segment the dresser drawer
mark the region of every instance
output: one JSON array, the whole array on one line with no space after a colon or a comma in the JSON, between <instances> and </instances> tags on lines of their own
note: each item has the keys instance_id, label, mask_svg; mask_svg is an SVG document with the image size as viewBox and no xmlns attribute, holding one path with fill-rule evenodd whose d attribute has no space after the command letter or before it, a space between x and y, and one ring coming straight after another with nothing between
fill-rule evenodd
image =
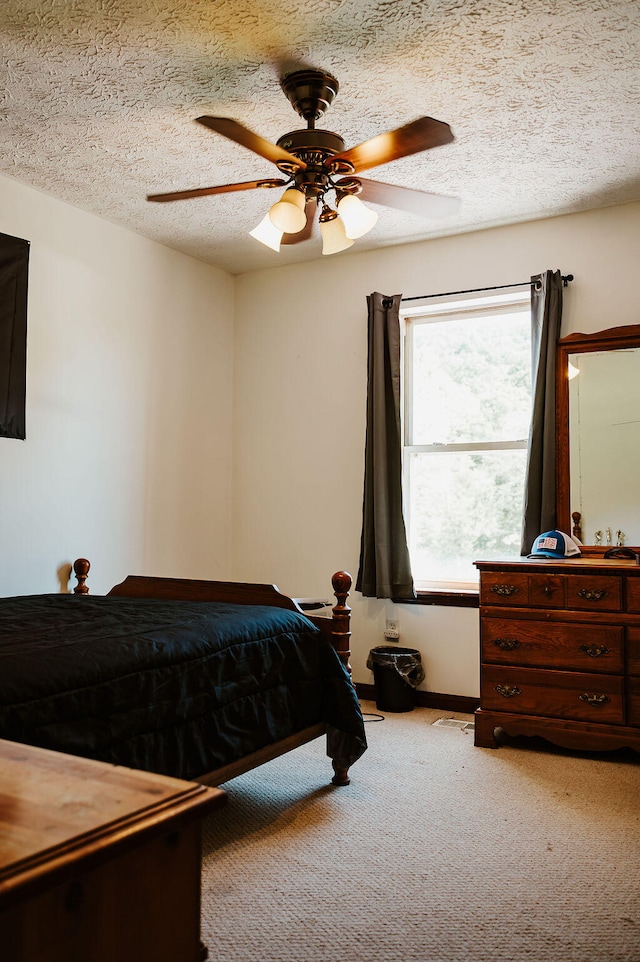
<instances>
[{"instance_id":1,"label":"dresser drawer","mask_svg":"<svg viewBox=\"0 0 640 962\"><path fill-rule=\"evenodd\" d=\"M549 609L565 609L607 611L622 611L622 579L616 576L602 575L526 574L514 572L483 572L481 576L480 595L480 605L528 606ZM640 606L640 592L637 600Z\"/></svg>"},{"instance_id":2,"label":"dresser drawer","mask_svg":"<svg viewBox=\"0 0 640 962\"><path fill-rule=\"evenodd\" d=\"M636 577L627 577L626 582L627 606L627 611L636 613L640 612L640 578Z\"/></svg>"},{"instance_id":3,"label":"dresser drawer","mask_svg":"<svg viewBox=\"0 0 640 962\"><path fill-rule=\"evenodd\" d=\"M483 617L481 623L482 662L487 663L613 673L621 674L623 670L623 627L534 621L515 619ZM640 659L640 645L638 651Z\"/></svg>"},{"instance_id":4,"label":"dresser drawer","mask_svg":"<svg viewBox=\"0 0 640 962\"><path fill-rule=\"evenodd\" d=\"M567 590L567 607L571 609L607 611L622 611L622 581L621 577L606 576L576 575L568 579Z\"/></svg>"},{"instance_id":5,"label":"dresser drawer","mask_svg":"<svg viewBox=\"0 0 640 962\"><path fill-rule=\"evenodd\" d=\"M524 606L528 605L528 575L517 573L489 572L482 573L480 585L480 605L520 605Z\"/></svg>"},{"instance_id":6,"label":"dresser drawer","mask_svg":"<svg viewBox=\"0 0 640 962\"><path fill-rule=\"evenodd\" d=\"M627 680L628 688L628 701L627 724L631 726L636 726L640 727L640 677L632 677Z\"/></svg>"},{"instance_id":7,"label":"dresser drawer","mask_svg":"<svg viewBox=\"0 0 640 962\"><path fill-rule=\"evenodd\" d=\"M633 675L640 676L640 628L627 628L626 658L626 668L628 674Z\"/></svg>"},{"instance_id":8,"label":"dresser drawer","mask_svg":"<svg viewBox=\"0 0 640 962\"><path fill-rule=\"evenodd\" d=\"M564 608L566 604L567 579L563 576L551 575L530 575L528 579L529 604L534 607L553 608Z\"/></svg>"},{"instance_id":9,"label":"dresser drawer","mask_svg":"<svg viewBox=\"0 0 640 962\"><path fill-rule=\"evenodd\" d=\"M492 666L483 666L481 692L481 707L486 710L513 712L525 715L536 715L612 724L624 724L623 689L623 679L616 675L562 672Z\"/></svg>"}]
</instances>

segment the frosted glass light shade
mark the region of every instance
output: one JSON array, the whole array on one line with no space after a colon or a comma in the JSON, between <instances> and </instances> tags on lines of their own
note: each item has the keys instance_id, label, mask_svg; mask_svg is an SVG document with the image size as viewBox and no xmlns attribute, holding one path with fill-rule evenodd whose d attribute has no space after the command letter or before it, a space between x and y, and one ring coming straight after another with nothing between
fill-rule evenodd
<instances>
[{"instance_id":1,"label":"frosted glass light shade","mask_svg":"<svg viewBox=\"0 0 640 962\"><path fill-rule=\"evenodd\" d=\"M297 233L306 226L306 217L305 208L306 200L305 196L301 191L294 188L288 188L280 200L271 207L268 215L273 225L281 231L288 233Z\"/></svg>"},{"instance_id":2,"label":"frosted glass light shade","mask_svg":"<svg viewBox=\"0 0 640 962\"><path fill-rule=\"evenodd\" d=\"M273 250L279 252L283 231L273 226L268 213L259 224L250 233L251 236Z\"/></svg>"},{"instance_id":3,"label":"frosted glass light shade","mask_svg":"<svg viewBox=\"0 0 640 962\"><path fill-rule=\"evenodd\" d=\"M343 251L353 245L354 241L346 235L344 225L340 217L337 216L329 220L320 221L320 229L323 242L322 254L327 255Z\"/></svg>"},{"instance_id":4,"label":"frosted glass light shade","mask_svg":"<svg viewBox=\"0 0 640 962\"><path fill-rule=\"evenodd\" d=\"M343 221L347 237L354 239L361 237L374 227L377 221L378 214L363 204L358 197L352 194L347 194L337 202L338 211Z\"/></svg>"}]
</instances>

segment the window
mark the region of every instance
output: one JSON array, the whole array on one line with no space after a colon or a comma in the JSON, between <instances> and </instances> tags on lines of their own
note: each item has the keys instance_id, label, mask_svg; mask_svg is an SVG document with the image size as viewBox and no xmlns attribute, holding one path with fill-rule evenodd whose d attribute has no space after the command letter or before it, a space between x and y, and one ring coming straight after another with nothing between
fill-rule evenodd
<instances>
[{"instance_id":1,"label":"window","mask_svg":"<svg viewBox=\"0 0 640 962\"><path fill-rule=\"evenodd\" d=\"M404 334L404 420L403 479L406 524L413 573L417 590L477 590L478 574L472 562L481 558L519 555L527 447L531 416L531 344L530 291L525 290L437 303L402 311Z\"/></svg>"}]
</instances>

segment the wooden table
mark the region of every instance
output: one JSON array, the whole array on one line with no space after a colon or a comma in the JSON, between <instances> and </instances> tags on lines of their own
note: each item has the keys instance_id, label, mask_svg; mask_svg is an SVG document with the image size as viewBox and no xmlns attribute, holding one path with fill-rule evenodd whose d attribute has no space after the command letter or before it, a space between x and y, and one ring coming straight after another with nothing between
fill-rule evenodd
<instances>
[{"instance_id":1,"label":"wooden table","mask_svg":"<svg viewBox=\"0 0 640 962\"><path fill-rule=\"evenodd\" d=\"M0 955L4 962L196 962L208 955L200 941L200 830L202 818L227 800L223 791L184 781L0 740Z\"/></svg>"}]
</instances>

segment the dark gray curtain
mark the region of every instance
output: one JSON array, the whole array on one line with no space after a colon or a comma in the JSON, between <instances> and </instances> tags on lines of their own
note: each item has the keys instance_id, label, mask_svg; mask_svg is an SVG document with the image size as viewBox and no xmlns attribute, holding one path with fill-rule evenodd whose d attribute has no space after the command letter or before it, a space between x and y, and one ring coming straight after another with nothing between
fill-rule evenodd
<instances>
[{"instance_id":1,"label":"dark gray curtain","mask_svg":"<svg viewBox=\"0 0 640 962\"><path fill-rule=\"evenodd\" d=\"M363 518L360 559L356 587L364 596L383 598L414 598L415 594L410 565L402 507L401 459L402 455L400 369L400 336L399 313L401 295L387 296L375 293L368 296L368 375Z\"/></svg>"},{"instance_id":2,"label":"dark gray curtain","mask_svg":"<svg viewBox=\"0 0 640 962\"><path fill-rule=\"evenodd\" d=\"M531 428L529 438L523 519L521 555L528 554L536 537L540 534L556 527L556 454L555 450L556 414L556 345L560 334L562 315L562 277L560 270L531 277L533 408Z\"/></svg>"},{"instance_id":3,"label":"dark gray curtain","mask_svg":"<svg viewBox=\"0 0 640 962\"><path fill-rule=\"evenodd\" d=\"M27 289L29 246L28 241L0 233L0 437L25 439L26 359L27 305Z\"/></svg>"}]
</instances>

